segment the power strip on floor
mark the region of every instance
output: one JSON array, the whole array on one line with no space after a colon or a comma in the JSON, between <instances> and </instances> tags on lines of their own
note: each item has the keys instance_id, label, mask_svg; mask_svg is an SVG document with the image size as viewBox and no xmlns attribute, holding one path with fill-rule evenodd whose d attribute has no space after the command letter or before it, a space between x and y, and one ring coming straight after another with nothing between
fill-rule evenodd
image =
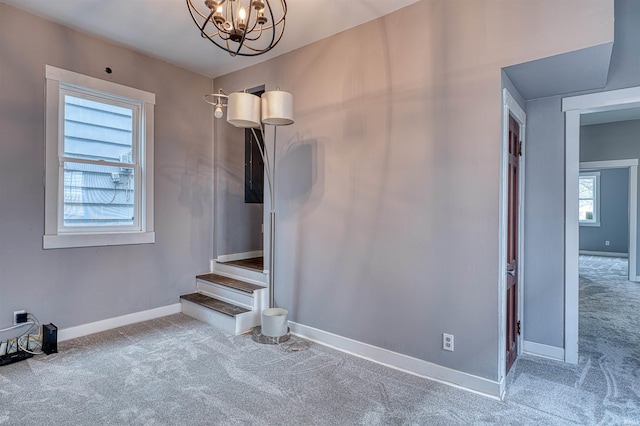
<instances>
[{"instance_id":1,"label":"power strip on floor","mask_svg":"<svg viewBox=\"0 0 640 426\"><path fill-rule=\"evenodd\" d=\"M19 351L0 356L0 366L2 366L10 364L27 359L33 357L33 354L21 350L17 350Z\"/></svg>"}]
</instances>

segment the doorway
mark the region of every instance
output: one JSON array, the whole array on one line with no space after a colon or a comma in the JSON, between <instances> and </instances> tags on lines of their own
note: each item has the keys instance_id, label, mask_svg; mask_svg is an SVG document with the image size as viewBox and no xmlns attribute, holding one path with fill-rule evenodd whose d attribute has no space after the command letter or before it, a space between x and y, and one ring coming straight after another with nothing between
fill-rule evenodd
<instances>
[{"instance_id":1,"label":"doorway","mask_svg":"<svg viewBox=\"0 0 640 426\"><path fill-rule=\"evenodd\" d=\"M264 254L265 241L263 200L264 196L264 168L259 146L263 145L260 131L254 133L250 130L228 126L221 126L222 130L220 134L216 133L216 142L214 146L217 166L216 173L215 234L216 262L257 270L264 274L262 258ZM259 97L264 91L264 86L257 86L246 91Z\"/></svg>"},{"instance_id":2,"label":"doorway","mask_svg":"<svg viewBox=\"0 0 640 426\"><path fill-rule=\"evenodd\" d=\"M637 272L637 214L638 210L637 203L638 196L637 191L638 167L639 159L623 159L619 160L580 162L579 170L582 174L585 171L591 171L599 174L604 173L609 174L618 170L623 169L627 170L626 177L619 175L625 180L616 183L615 187L619 188L623 187L623 184L628 184L628 189L626 194L622 194L607 202L617 201L618 198L625 198L623 205L617 206L616 210L627 211L627 231L625 237L628 241L625 245L626 253L628 258L627 277L629 281L638 281ZM581 255L583 250L582 244L579 244ZM601 194L601 202L604 202L604 194ZM616 222L621 222L623 218L616 218ZM587 254L601 254L596 251ZM605 245L609 245L609 241L605 241ZM603 205L598 210L603 211ZM605 257L607 254L602 247ZM601 222L600 217L597 221ZM640 145L640 137L638 142Z\"/></svg>"},{"instance_id":3,"label":"doorway","mask_svg":"<svg viewBox=\"0 0 640 426\"><path fill-rule=\"evenodd\" d=\"M640 108L640 87L630 88L564 98L562 102L562 110L565 114L565 309L564 356L565 362L578 364L578 344L579 272L579 242L578 223L579 213L578 209L579 189L578 185L580 164L579 163L580 131L581 115L586 114ZM629 256L633 247L635 257L636 244L635 240L629 252Z\"/></svg>"}]
</instances>

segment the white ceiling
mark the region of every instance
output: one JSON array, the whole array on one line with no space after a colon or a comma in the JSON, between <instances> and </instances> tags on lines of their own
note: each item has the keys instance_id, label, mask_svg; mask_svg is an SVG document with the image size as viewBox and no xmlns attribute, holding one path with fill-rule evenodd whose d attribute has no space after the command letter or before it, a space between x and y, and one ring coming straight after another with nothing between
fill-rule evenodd
<instances>
[{"instance_id":1,"label":"white ceiling","mask_svg":"<svg viewBox=\"0 0 640 426\"><path fill-rule=\"evenodd\" d=\"M219 76L272 58L387 14L419 0L287 0L288 9L286 29L282 40L271 52L253 58L233 57L201 37L189 13L185 0L0 0L4 3L67 26L125 46L198 73L212 77Z\"/></svg>"}]
</instances>

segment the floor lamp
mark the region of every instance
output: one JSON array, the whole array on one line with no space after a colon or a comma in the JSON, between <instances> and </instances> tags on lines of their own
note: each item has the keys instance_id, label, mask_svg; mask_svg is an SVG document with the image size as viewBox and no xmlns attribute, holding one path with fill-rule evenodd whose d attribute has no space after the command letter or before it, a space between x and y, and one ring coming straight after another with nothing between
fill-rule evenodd
<instances>
[{"instance_id":1,"label":"floor lamp","mask_svg":"<svg viewBox=\"0 0 640 426\"><path fill-rule=\"evenodd\" d=\"M258 141L256 129L261 132L264 148L257 143L265 168L270 198L270 242L269 265L269 309L264 310L261 314L261 326L254 328L253 333L253 339L261 343L281 343L289 338L286 315L288 311L274 307L275 248L276 210L275 206L276 154L277 126L294 124L293 97L290 93L278 89L264 92L261 97L245 92L236 92L226 95L221 89L218 94L205 95L204 100L215 107L214 116L220 119L223 115L222 108L227 107L227 122L235 127L250 129ZM265 135L266 125L274 126L273 153L273 158L270 162Z\"/></svg>"}]
</instances>

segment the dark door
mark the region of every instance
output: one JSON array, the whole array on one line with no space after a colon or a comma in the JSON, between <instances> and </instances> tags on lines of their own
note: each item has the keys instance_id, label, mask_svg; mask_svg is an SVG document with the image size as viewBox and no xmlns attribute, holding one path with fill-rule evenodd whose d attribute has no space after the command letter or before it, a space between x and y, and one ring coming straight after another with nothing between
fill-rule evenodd
<instances>
[{"instance_id":1,"label":"dark door","mask_svg":"<svg viewBox=\"0 0 640 426\"><path fill-rule=\"evenodd\" d=\"M249 129L245 129L245 165L244 169L245 175L244 184L244 203L263 203L264 177L264 165L258 144L262 147L264 147L260 130L255 130L255 134Z\"/></svg>"},{"instance_id":2,"label":"dark door","mask_svg":"<svg viewBox=\"0 0 640 426\"><path fill-rule=\"evenodd\" d=\"M507 257L506 261L507 267L506 275L507 289L506 293L507 311L507 325L506 370L509 371L517 356L518 349L517 345L518 341L519 328L517 314L518 316L518 271L517 267L518 251L518 216L519 196L518 192L519 180L519 173L520 141L519 136L520 132L519 125L513 117L509 116L508 190L507 245Z\"/></svg>"}]
</instances>

